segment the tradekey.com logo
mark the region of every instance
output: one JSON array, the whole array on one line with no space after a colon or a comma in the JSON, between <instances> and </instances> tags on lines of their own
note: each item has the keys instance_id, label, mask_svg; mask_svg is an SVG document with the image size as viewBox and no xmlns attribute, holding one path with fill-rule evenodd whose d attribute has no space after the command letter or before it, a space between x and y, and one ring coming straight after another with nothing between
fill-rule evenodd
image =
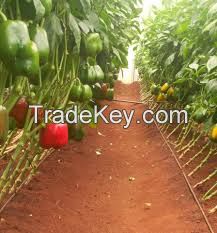
<instances>
[{"instance_id":1,"label":"tradekey.com logo","mask_svg":"<svg viewBox=\"0 0 217 233\"><path fill-rule=\"evenodd\" d=\"M98 106L94 106L92 111L90 110L79 110L79 106L75 106L71 109L66 112L62 110L44 110L44 123L47 124L50 120L50 116L52 116L52 122L55 124L62 124L66 123L71 124L76 124L80 123L85 124L95 123L96 124L101 120L107 124L122 124L124 129L128 129L134 121L138 124L143 124L141 123L149 124L153 124L155 121L160 124L168 124L179 123L177 124L183 123L188 124L188 114L186 110L159 110L155 112L151 110L145 110L142 114L141 119L135 119L136 111L135 109L128 111L124 109L122 110L114 110L108 111L110 105L107 105L100 109L99 110ZM39 119L39 113L44 107L40 105L30 105L29 108L34 110L34 123L38 125Z\"/></svg>"}]
</instances>

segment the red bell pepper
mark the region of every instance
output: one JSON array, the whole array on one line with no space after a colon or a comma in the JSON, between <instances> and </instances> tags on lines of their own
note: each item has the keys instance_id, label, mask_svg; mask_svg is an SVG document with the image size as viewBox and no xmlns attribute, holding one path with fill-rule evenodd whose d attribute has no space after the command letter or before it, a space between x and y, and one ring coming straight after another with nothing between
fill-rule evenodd
<instances>
[{"instance_id":1,"label":"red bell pepper","mask_svg":"<svg viewBox=\"0 0 217 233\"><path fill-rule=\"evenodd\" d=\"M53 148L58 149L68 144L68 125L66 124L60 124L48 123L45 128L43 128L40 132L40 146L45 149L48 149Z\"/></svg>"},{"instance_id":2,"label":"red bell pepper","mask_svg":"<svg viewBox=\"0 0 217 233\"><path fill-rule=\"evenodd\" d=\"M25 123L26 117L28 112L29 106L27 101L25 97L22 97L22 98L18 100L18 101L13 108L10 113L10 116L14 118L16 121L18 129L19 128L23 128Z\"/></svg>"}]
</instances>

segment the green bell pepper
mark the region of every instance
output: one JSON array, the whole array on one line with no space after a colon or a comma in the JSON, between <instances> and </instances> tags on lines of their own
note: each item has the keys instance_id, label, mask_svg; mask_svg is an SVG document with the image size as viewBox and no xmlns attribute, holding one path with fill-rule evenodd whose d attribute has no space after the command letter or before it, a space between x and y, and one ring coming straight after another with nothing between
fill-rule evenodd
<instances>
[{"instance_id":1,"label":"green bell pepper","mask_svg":"<svg viewBox=\"0 0 217 233\"><path fill-rule=\"evenodd\" d=\"M103 41L101 39L99 34L97 33L91 33L89 34L88 34L86 38L84 40L85 48L86 52L86 56L90 57L94 57L98 55L103 49Z\"/></svg>"},{"instance_id":2,"label":"green bell pepper","mask_svg":"<svg viewBox=\"0 0 217 233\"><path fill-rule=\"evenodd\" d=\"M36 44L31 41L30 38L27 26L24 22L17 20L6 20L6 16L3 21L0 25L0 30L1 34L0 41L0 59L12 72L15 75L31 76L37 74L39 70L39 55L38 50Z\"/></svg>"},{"instance_id":3,"label":"green bell pepper","mask_svg":"<svg viewBox=\"0 0 217 233\"><path fill-rule=\"evenodd\" d=\"M28 45L24 47L20 53L19 53L17 58L15 61L14 65L14 69L17 75L24 75L30 77L34 75L37 75L39 70L39 55L37 47L35 43L31 41L30 41Z\"/></svg>"},{"instance_id":4,"label":"green bell pepper","mask_svg":"<svg viewBox=\"0 0 217 233\"><path fill-rule=\"evenodd\" d=\"M39 27L31 26L29 32L30 30L30 36L31 40L35 42L37 46L39 54L40 59L40 63L43 64L47 63L49 56L50 50L48 38L47 33L44 28Z\"/></svg>"},{"instance_id":5,"label":"green bell pepper","mask_svg":"<svg viewBox=\"0 0 217 233\"><path fill-rule=\"evenodd\" d=\"M11 20L7 20L0 24L0 30L1 34L0 41L0 59L5 60L14 60L20 50L26 46L29 43L30 39L27 26L24 22L16 20L16 21Z\"/></svg>"},{"instance_id":6,"label":"green bell pepper","mask_svg":"<svg viewBox=\"0 0 217 233\"><path fill-rule=\"evenodd\" d=\"M80 101L83 90L82 89L82 83L81 85L80 81L76 81L76 82L73 86L70 93L70 100L73 101Z\"/></svg>"}]
</instances>

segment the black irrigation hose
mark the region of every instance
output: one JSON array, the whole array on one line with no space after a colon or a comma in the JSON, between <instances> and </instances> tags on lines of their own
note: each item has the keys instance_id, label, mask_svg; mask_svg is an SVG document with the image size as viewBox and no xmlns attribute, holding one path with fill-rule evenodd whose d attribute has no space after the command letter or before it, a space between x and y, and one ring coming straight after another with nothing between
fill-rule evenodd
<instances>
[{"instance_id":1,"label":"black irrigation hose","mask_svg":"<svg viewBox=\"0 0 217 233\"><path fill-rule=\"evenodd\" d=\"M205 213L195 193L185 173L179 161L174 152L169 143L166 139L163 134L159 128L159 127L156 121L155 120L155 124L163 139L166 145L167 145L171 152L178 166L181 171L185 181L195 201L200 210L207 225L209 229L209 230L211 233L215 233Z\"/></svg>"},{"instance_id":2,"label":"black irrigation hose","mask_svg":"<svg viewBox=\"0 0 217 233\"><path fill-rule=\"evenodd\" d=\"M162 138L163 138L164 142L164 144L166 144L170 150L178 166L181 171L185 181L196 203L199 208L206 223L210 232L213 233L215 233L204 211L189 181L181 165L174 152L169 143L164 136L161 130L160 130L158 125L156 121L154 121L157 128L160 133ZM114 99L113 101L115 102L119 102L132 103L145 105L145 103L144 102L125 100L118 100ZM16 193L10 197L2 207L0 210L0 214L8 204L16 195ZM26 179L22 184L19 189L21 188L26 181ZM152 101L146 101L149 102L154 102Z\"/></svg>"},{"instance_id":3,"label":"black irrigation hose","mask_svg":"<svg viewBox=\"0 0 217 233\"><path fill-rule=\"evenodd\" d=\"M177 157L174 152L169 143L160 129L155 119L154 122L164 141L164 144L166 144L170 150L176 162L176 163L181 171L181 172L188 187L197 205L200 210L208 228L211 233L215 233L205 213L202 206L201 206L200 202L197 197L197 196L194 191L184 171Z\"/></svg>"},{"instance_id":4,"label":"black irrigation hose","mask_svg":"<svg viewBox=\"0 0 217 233\"><path fill-rule=\"evenodd\" d=\"M165 138L156 121L155 119L154 121L156 126L161 135L164 141L164 144L166 144L170 150L178 166L181 171L185 181L196 203L200 210L207 225L211 233L215 233L204 211L193 189L182 167L179 161L170 145L166 138ZM127 100L119 100L115 99L112 101L117 102L132 103L137 104L141 104L145 105L145 103L143 102ZM152 101L146 101L146 103L150 102L154 102Z\"/></svg>"},{"instance_id":5,"label":"black irrigation hose","mask_svg":"<svg viewBox=\"0 0 217 233\"><path fill-rule=\"evenodd\" d=\"M188 187L199 209L200 210L203 217L210 232L211 233L215 233L204 211L201 205L199 200L198 200L197 196L194 191L183 169L179 161L169 143L166 138L165 138L156 121L155 119L154 122L164 141L164 144L166 144L170 150L176 162L176 163L181 171L181 172ZM144 105L147 103L152 102L154 101L146 101L145 103L143 102L138 101L124 100L119 100L115 99L112 101L117 102L132 103L136 104L140 104Z\"/></svg>"}]
</instances>

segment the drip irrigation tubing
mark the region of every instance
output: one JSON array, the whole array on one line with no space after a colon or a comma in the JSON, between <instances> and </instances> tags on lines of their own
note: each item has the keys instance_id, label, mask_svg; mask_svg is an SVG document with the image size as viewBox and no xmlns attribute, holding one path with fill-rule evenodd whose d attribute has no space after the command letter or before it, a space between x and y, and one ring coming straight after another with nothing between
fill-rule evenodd
<instances>
[{"instance_id":1,"label":"drip irrigation tubing","mask_svg":"<svg viewBox=\"0 0 217 233\"><path fill-rule=\"evenodd\" d=\"M170 151L171 151L172 155L174 158L176 162L176 163L180 170L189 189L200 211L203 217L210 232L211 233L215 233L215 232L212 227L205 212L204 212L203 208L200 203L200 202L197 197L197 196L194 191L183 169L175 153L170 145L170 144L160 129L155 119L154 122L158 131L159 131L164 142L164 146L166 144ZM145 103L144 104L145 106Z\"/></svg>"},{"instance_id":2,"label":"drip irrigation tubing","mask_svg":"<svg viewBox=\"0 0 217 233\"><path fill-rule=\"evenodd\" d=\"M199 209L200 210L203 217L210 232L211 233L215 233L204 211L201 205L199 200L198 200L197 196L194 191L186 175L179 161L169 143L160 129L156 121L154 121L155 124L158 131L159 131L164 142L164 144L166 144L171 152L181 172L188 187ZM120 100L114 99L113 102L119 102L139 104L146 105L146 103L152 102L154 101L146 101L145 103L140 101L122 100ZM0 212L0 214L16 195L18 193L16 192L10 197L8 199L2 207L1 206ZM23 181L23 182L20 186L17 191L21 189L25 183L26 183L27 179ZM49 155L48 155L40 162L39 166Z\"/></svg>"},{"instance_id":3,"label":"drip irrigation tubing","mask_svg":"<svg viewBox=\"0 0 217 233\"><path fill-rule=\"evenodd\" d=\"M160 129L155 119L154 121L156 127L160 133L162 138L164 142L164 146L166 144L171 152L176 162L176 163L180 170L189 189L203 217L210 232L211 233L215 233L204 211L202 206L201 206L200 202L197 197L197 196L194 191L183 169L175 153L169 143ZM112 101L116 102L120 102L132 104L137 104L146 105L151 102L155 102L154 101L150 100L148 100L144 102L140 101L126 100L121 100L115 99Z\"/></svg>"}]
</instances>

